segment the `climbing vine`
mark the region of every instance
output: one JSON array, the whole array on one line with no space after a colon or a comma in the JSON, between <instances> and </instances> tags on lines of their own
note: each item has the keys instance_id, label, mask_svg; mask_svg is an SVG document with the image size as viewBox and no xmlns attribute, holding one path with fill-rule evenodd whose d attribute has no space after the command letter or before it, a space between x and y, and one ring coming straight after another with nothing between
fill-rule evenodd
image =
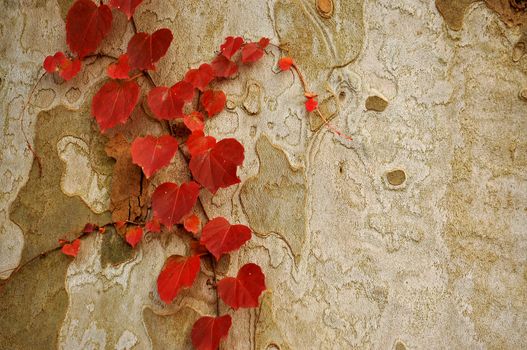
<instances>
[{"instance_id":1,"label":"climbing vine","mask_svg":"<svg viewBox=\"0 0 527 350\"><path fill-rule=\"evenodd\" d=\"M113 16L120 10L127 18L134 33L127 45L127 49L106 68L107 79L91 100L91 113L102 133L127 122L139 103L142 89L137 80L144 79L151 85L146 97L150 116L163 124L168 134L160 136L149 135L136 137L129 145L121 134L114 138L126 145L125 151L133 163L142 169L141 182L151 180L158 171L168 166L179 151L187 163L192 179L183 183L166 182L157 186L147 203L149 209L135 216L111 215L114 221L103 225L87 224L77 238L71 241L59 239L59 247L38 255L42 256L59 249L66 255L76 257L82 245L82 238L92 234L103 234L108 227L114 227L133 249L140 243L145 232L160 233L163 229L172 233L174 226L183 227L190 242L189 254L169 256L157 277L157 294L162 301L171 304L183 289L192 287L201 269L202 259L209 259L215 276L211 284L216 294L216 316L203 316L194 322L191 333L191 340L196 349L217 349L221 341L228 336L232 322L230 314L220 315L219 300L234 310L258 307L260 296L266 288L265 276L258 264L248 263L241 267L235 277L216 278L215 265L220 258L241 248L252 237L252 230L244 225L232 223L225 217L208 218L204 210L205 222L195 213L202 206L199 195L204 190L214 195L218 190L240 183L237 171L244 161L244 146L234 138L217 139L205 133L205 123L224 110L227 98L224 91L211 88L211 83L237 78L240 65L251 65L260 60L271 46L283 50L265 37L253 42L229 35L219 47L219 51L212 61L188 70L181 80L170 86L157 86L149 74L166 54L173 40L173 33L168 29L162 28L150 33L138 32L133 15L142 0L110 0L106 3L89 0L76 0L69 9L66 19L66 39L70 53L58 52L45 58L43 66L47 74L56 74L64 80L72 80L82 69L83 63L87 58L108 56L96 51L111 31ZM283 56L277 63L279 71L289 71L299 77L306 97L305 105L306 111L316 113L333 132L350 139L331 126L318 108L317 95L309 90L307 83L292 58ZM177 133L174 124L182 122L186 129L183 136ZM28 145L40 167L40 159L28 140ZM37 258L35 257L17 268L13 273Z\"/></svg>"}]
</instances>

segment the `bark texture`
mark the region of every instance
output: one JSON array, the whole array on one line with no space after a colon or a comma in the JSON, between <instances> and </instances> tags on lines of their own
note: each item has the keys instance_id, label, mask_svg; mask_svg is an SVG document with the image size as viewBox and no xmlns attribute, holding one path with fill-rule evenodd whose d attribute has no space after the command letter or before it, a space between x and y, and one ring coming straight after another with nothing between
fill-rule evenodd
<instances>
[{"instance_id":1,"label":"bark texture","mask_svg":"<svg viewBox=\"0 0 527 350\"><path fill-rule=\"evenodd\" d=\"M168 26L176 38L152 77L158 85L174 84L192 66L211 59L226 35L242 35L251 41L267 35L274 43L286 43L334 125L355 139L349 142L326 128L318 118L305 112L300 82L289 74L272 74L279 54L275 51L250 68L242 68L238 79L221 84L228 96L227 109L208 124L208 132L219 139L234 136L245 145L246 158L240 173L242 183L211 196L203 193L201 197L209 217L221 215L253 227L256 236L242 250L220 261L218 275L234 275L245 262L256 261L266 273L268 286L259 309L233 312L233 327L223 349L516 349L527 348L527 60L524 56L526 14L523 1L369 0L248 0L242 1L146 0L138 9L136 19L139 31L149 32ZM66 48L64 22L71 0L3 0L0 4L0 146L0 278L7 279L14 267L57 245L58 238L70 238L86 224L110 222L112 172L116 162L104 152L108 139L120 132L126 137L143 132L164 133L162 127L148 116L144 98L127 125L100 136L90 112L89 100L104 80L108 59L88 61L80 76L66 83L47 75L39 83L23 118L19 112L40 74L44 56ZM189 331L199 315L215 314L215 296L206 283L212 272L206 265L195 287L166 307L155 294L155 280L167 256L185 253L185 243L176 235L147 236L136 251L129 249L113 231L86 238L74 262L57 252L35 260L0 285L0 349L190 349ZM124 15L114 12L114 29L101 51L118 57L132 34ZM183 180L184 159L178 158L154 181ZM42 161L42 176L22 134L21 124ZM222 303L221 312L230 312Z\"/></svg>"}]
</instances>

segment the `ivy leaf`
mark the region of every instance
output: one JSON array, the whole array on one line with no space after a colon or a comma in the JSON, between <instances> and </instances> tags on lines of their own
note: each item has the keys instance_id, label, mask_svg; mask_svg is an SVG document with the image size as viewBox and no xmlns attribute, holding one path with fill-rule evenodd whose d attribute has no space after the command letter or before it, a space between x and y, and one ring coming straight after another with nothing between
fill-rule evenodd
<instances>
[{"instance_id":1,"label":"ivy leaf","mask_svg":"<svg viewBox=\"0 0 527 350\"><path fill-rule=\"evenodd\" d=\"M44 69L49 73L58 72L59 76L66 80L66 81L70 80L77 75L81 68L82 62L78 59L70 60L65 56L63 52L58 52L54 54L56 55L46 57L43 64Z\"/></svg>"},{"instance_id":2,"label":"ivy leaf","mask_svg":"<svg viewBox=\"0 0 527 350\"><path fill-rule=\"evenodd\" d=\"M61 249L62 253L69 256L76 257L80 248L81 241L80 239L76 239L71 243L70 243L63 245Z\"/></svg>"},{"instance_id":3,"label":"ivy leaf","mask_svg":"<svg viewBox=\"0 0 527 350\"><path fill-rule=\"evenodd\" d=\"M318 106L318 103L315 98L311 97L312 98L308 98L305 103L305 108L306 106L307 111L311 112L315 110Z\"/></svg>"},{"instance_id":4,"label":"ivy leaf","mask_svg":"<svg viewBox=\"0 0 527 350\"><path fill-rule=\"evenodd\" d=\"M187 138L186 145L192 157L205 152L213 147L217 143L214 137L204 135L203 131L197 130L192 132L192 134Z\"/></svg>"},{"instance_id":5,"label":"ivy leaf","mask_svg":"<svg viewBox=\"0 0 527 350\"><path fill-rule=\"evenodd\" d=\"M164 183L157 187L152 196L152 207L156 216L161 224L170 227L180 222L182 218L191 212L195 204L199 194L199 185L196 183L191 181L178 186L177 184L168 182Z\"/></svg>"},{"instance_id":6,"label":"ivy leaf","mask_svg":"<svg viewBox=\"0 0 527 350\"><path fill-rule=\"evenodd\" d=\"M115 8L121 11L127 16L128 20L130 20L134 13L136 8L144 1L142 0L110 0L110 1L109 5L113 8Z\"/></svg>"},{"instance_id":7,"label":"ivy leaf","mask_svg":"<svg viewBox=\"0 0 527 350\"><path fill-rule=\"evenodd\" d=\"M234 37L230 36L225 39L225 41L220 47L221 54L227 59L230 60L233 55L239 50L242 45L244 41L242 37Z\"/></svg>"},{"instance_id":8,"label":"ivy leaf","mask_svg":"<svg viewBox=\"0 0 527 350\"><path fill-rule=\"evenodd\" d=\"M200 257L198 256L185 257L177 255L173 255L167 259L157 279L157 289L161 300L168 304L173 301L181 289L191 287L197 276L200 269Z\"/></svg>"},{"instance_id":9,"label":"ivy leaf","mask_svg":"<svg viewBox=\"0 0 527 350\"><path fill-rule=\"evenodd\" d=\"M112 14L110 8L106 5L97 6L92 0L76 0L69 10L66 19L66 41L71 51L77 54L80 59L93 52L97 49L101 42L111 29L112 23Z\"/></svg>"},{"instance_id":10,"label":"ivy leaf","mask_svg":"<svg viewBox=\"0 0 527 350\"><path fill-rule=\"evenodd\" d=\"M220 141L204 151L193 155L189 163L189 167L194 178L198 182L212 193L215 194L218 189L227 187L240 182L240 180L237 176L237 167L243 163L244 157L244 148L238 141L232 138L228 138Z\"/></svg>"},{"instance_id":11,"label":"ivy leaf","mask_svg":"<svg viewBox=\"0 0 527 350\"><path fill-rule=\"evenodd\" d=\"M184 101L178 98L173 92L171 88L165 87L156 87L151 89L148 95L147 101L149 107L153 113L156 118L162 120L170 120L182 117L183 115L183 111Z\"/></svg>"},{"instance_id":12,"label":"ivy leaf","mask_svg":"<svg viewBox=\"0 0 527 350\"><path fill-rule=\"evenodd\" d=\"M133 163L139 165L142 169L146 177L149 178L160 169L168 165L178 149L178 143L176 139L170 135L166 135L159 137L149 135L145 137L139 137L134 140L131 146L131 152Z\"/></svg>"},{"instance_id":13,"label":"ivy leaf","mask_svg":"<svg viewBox=\"0 0 527 350\"><path fill-rule=\"evenodd\" d=\"M185 218L184 221L184 226L185 230L194 234L197 234L199 231L201 222L199 218L196 214L193 213Z\"/></svg>"},{"instance_id":14,"label":"ivy leaf","mask_svg":"<svg viewBox=\"0 0 527 350\"><path fill-rule=\"evenodd\" d=\"M142 32L135 34L130 40L128 44L127 51L129 58L129 62L132 69L149 70L155 69L154 64L158 62L166 53L172 41L173 37L172 32L168 29L164 28L156 31L150 35L150 34Z\"/></svg>"},{"instance_id":15,"label":"ivy leaf","mask_svg":"<svg viewBox=\"0 0 527 350\"><path fill-rule=\"evenodd\" d=\"M203 114L197 111L195 111L188 115L185 115L184 119L184 123L187 128L192 132L199 131L203 131L204 129L204 119Z\"/></svg>"},{"instance_id":16,"label":"ivy leaf","mask_svg":"<svg viewBox=\"0 0 527 350\"><path fill-rule=\"evenodd\" d=\"M190 69L186 74L184 80L190 83L194 87L202 91L206 88L209 83L214 79L214 72L212 66L204 62L198 69Z\"/></svg>"},{"instance_id":17,"label":"ivy leaf","mask_svg":"<svg viewBox=\"0 0 527 350\"><path fill-rule=\"evenodd\" d=\"M133 248L137 247L136 246L140 241L143 235L143 229L140 227L133 227L129 229L128 229L125 236L126 242Z\"/></svg>"},{"instance_id":18,"label":"ivy leaf","mask_svg":"<svg viewBox=\"0 0 527 350\"><path fill-rule=\"evenodd\" d=\"M224 254L238 249L247 241L251 238L251 229L244 225L231 225L224 217L218 217L208 222L203 228L200 243L204 245L215 257L217 261Z\"/></svg>"},{"instance_id":19,"label":"ivy leaf","mask_svg":"<svg viewBox=\"0 0 527 350\"><path fill-rule=\"evenodd\" d=\"M221 112L225 108L226 102L226 96L224 92L220 90L216 91L212 90L208 90L203 93L201 100L202 105L205 109L210 117Z\"/></svg>"},{"instance_id":20,"label":"ivy leaf","mask_svg":"<svg viewBox=\"0 0 527 350\"><path fill-rule=\"evenodd\" d=\"M223 338L227 337L232 323L231 315L225 315L220 317L212 317L206 316L200 318L194 323L191 334L192 345L198 350L214 350L218 349L220 343Z\"/></svg>"},{"instance_id":21,"label":"ivy leaf","mask_svg":"<svg viewBox=\"0 0 527 350\"><path fill-rule=\"evenodd\" d=\"M117 63L113 63L108 66L107 70L107 74L110 78L117 79L128 79L131 68L129 64L129 59L127 54L123 54L119 56L118 61Z\"/></svg>"},{"instance_id":22,"label":"ivy leaf","mask_svg":"<svg viewBox=\"0 0 527 350\"><path fill-rule=\"evenodd\" d=\"M242 50L242 63L248 63L255 62L262 58L264 54L264 49L268 46L269 42L270 42L268 38L261 38L258 43L249 43L244 46Z\"/></svg>"},{"instance_id":23,"label":"ivy leaf","mask_svg":"<svg viewBox=\"0 0 527 350\"><path fill-rule=\"evenodd\" d=\"M234 75L238 72L238 66L233 62L227 58L222 55L218 55L211 63L215 77L228 78Z\"/></svg>"},{"instance_id":24,"label":"ivy leaf","mask_svg":"<svg viewBox=\"0 0 527 350\"><path fill-rule=\"evenodd\" d=\"M138 85L135 81L119 81L111 80L104 84L93 98L91 111L97 122L102 132L117 125L117 124L126 122L137 104L139 97L140 89Z\"/></svg>"},{"instance_id":25,"label":"ivy leaf","mask_svg":"<svg viewBox=\"0 0 527 350\"><path fill-rule=\"evenodd\" d=\"M281 71L285 71L290 70L292 65L293 65L293 59L290 57L283 57L279 59L278 64L279 67Z\"/></svg>"},{"instance_id":26,"label":"ivy leaf","mask_svg":"<svg viewBox=\"0 0 527 350\"><path fill-rule=\"evenodd\" d=\"M217 285L218 295L224 302L235 310L239 308L249 308L258 307L259 303L259 297L266 288L265 283L265 277L260 267L252 262L243 266L239 271L236 278L230 277L223 278Z\"/></svg>"}]
</instances>

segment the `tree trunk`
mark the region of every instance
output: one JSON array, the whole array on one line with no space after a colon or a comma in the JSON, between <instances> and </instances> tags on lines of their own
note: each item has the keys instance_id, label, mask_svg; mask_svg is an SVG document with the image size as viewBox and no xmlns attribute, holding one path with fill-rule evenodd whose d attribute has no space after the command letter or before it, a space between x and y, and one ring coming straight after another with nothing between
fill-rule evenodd
<instances>
[{"instance_id":1,"label":"tree trunk","mask_svg":"<svg viewBox=\"0 0 527 350\"><path fill-rule=\"evenodd\" d=\"M216 269L219 276L234 275L245 262L257 262L265 272L267 288L259 308L234 312L220 302L220 312L233 315L233 327L222 349L505 349L527 349L527 59L522 57L526 41L522 34L527 15L520 0L482 1L412 0L249 0L241 1L151 0L139 5L135 18L139 31L150 32L166 26L174 32L174 42L152 76L157 85L170 85L182 79L185 71L213 58L226 35L241 35L252 41L264 36L276 44L286 44L330 121L330 126L305 110L303 91L298 76L272 72L281 53L273 46L261 61L242 69L238 78L219 85L227 94L227 109L208 123L207 132L218 139L235 137L245 146L245 160L239 173L242 183L211 195L203 191L200 198L208 217L223 216L254 229L253 239L236 253L221 259ZM72 0L4 0L0 6L0 85L2 129L0 163L0 287L0 349L190 349L190 328L199 315L215 315L217 297L207 282L213 274L207 260L194 288L186 291L168 306L156 294L156 279L167 256L185 253L185 244L178 234L148 234L134 251L112 230L84 238L79 255L73 260L57 251L37 257L58 245L58 240L75 238L86 223L102 224L112 221L111 209L129 210L130 202L111 203L112 187L128 179L115 179L117 162L104 151L109 139L121 132L130 142L132 135L167 132L150 116L144 97L128 123L101 135L90 111L90 100L106 78L107 58L87 60L80 75L67 83L49 74L39 80L44 56L66 50L64 21ZM114 11L113 31L100 50L115 57L124 52L133 31L122 14ZM185 162L181 155L149 185L186 179ZM42 169L25 142L22 127L41 162ZM138 201L144 188L140 177L129 186L136 186ZM25 113L20 112L36 83ZM138 79L145 92L149 81ZM15 267L38 257L14 272Z\"/></svg>"}]
</instances>

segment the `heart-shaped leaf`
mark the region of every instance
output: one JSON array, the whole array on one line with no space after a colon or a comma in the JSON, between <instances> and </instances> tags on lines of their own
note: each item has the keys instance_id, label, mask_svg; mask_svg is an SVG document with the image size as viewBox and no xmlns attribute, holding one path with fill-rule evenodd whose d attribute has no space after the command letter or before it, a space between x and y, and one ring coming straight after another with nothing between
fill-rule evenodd
<instances>
[{"instance_id":1,"label":"heart-shaped leaf","mask_svg":"<svg viewBox=\"0 0 527 350\"><path fill-rule=\"evenodd\" d=\"M133 249L139 243L143 235L143 229L140 227L133 227L129 229L128 229L125 236L126 241Z\"/></svg>"},{"instance_id":2,"label":"heart-shaped leaf","mask_svg":"<svg viewBox=\"0 0 527 350\"><path fill-rule=\"evenodd\" d=\"M212 66L208 64L204 63L197 69L190 69L186 74L184 80L190 83L194 87L202 91L206 88L209 83L214 79L214 72Z\"/></svg>"},{"instance_id":3,"label":"heart-shaped leaf","mask_svg":"<svg viewBox=\"0 0 527 350\"><path fill-rule=\"evenodd\" d=\"M166 135L159 137L149 135L145 137L139 137L134 140L131 146L131 152L133 163L139 165L142 169L146 177L149 178L160 169L168 165L173 157L176 153L178 148L178 143L176 139L170 135Z\"/></svg>"},{"instance_id":4,"label":"heart-shaped leaf","mask_svg":"<svg viewBox=\"0 0 527 350\"><path fill-rule=\"evenodd\" d=\"M208 90L203 93L201 100L202 104L207 112L209 117L211 117L216 114L220 113L224 109L226 102L226 96L223 91L218 91Z\"/></svg>"},{"instance_id":5,"label":"heart-shaped leaf","mask_svg":"<svg viewBox=\"0 0 527 350\"><path fill-rule=\"evenodd\" d=\"M131 68L129 64L129 59L127 54L122 54L118 59L117 63L110 64L107 69L107 74L110 78L117 79L128 79Z\"/></svg>"},{"instance_id":6,"label":"heart-shaped leaf","mask_svg":"<svg viewBox=\"0 0 527 350\"><path fill-rule=\"evenodd\" d=\"M218 217L208 222L203 228L200 243L206 246L207 249L214 255L217 261L224 254L238 249L247 241L251 238L251 229L244 225L231 225L224 217Z\"/></svg>"},{"instance_id":7,"label":"heart-shaped leaf","mask_svg":"<svg viewBox=\"0 0 527 350\"><path fill-rule=\"evenodd\" d=\"M103 39L110 31L112 24L112 13L108 6L103 4L98 7L92 0L76 0L68 12L66 19L66 41L72 52L76 53L80 59L96 50Z\"/></svg>"},{"instance_id":8,"label":"heart-shaped leaf","mask_svg":"<svg viewBox=\"0 0 527 350\"><path fill-rule=\"evenodd\" d=\"M228 305L232 307L235 311L239 308L247 308L258 307L259 303L259 297L266 288L265 283L265 277L260 267L252 262L243 266L239 271L236 278L230 277L223 278L217 285L219 297Z\"/></svg>"},{"instance_id":9,"label":"heart-shaped leaf","mask_svg":"<svg viewBox=\"0 0 527 350\"><path fill-rule=\"evenodd\" d=\"M196 183L191 181L178 186L177 184L168 182L164 183L157 187L152 196L152 206L155 215L158 219L160 223L168 227L172 227L175 224L179 223L181 219L191 212L197 200L199 193L199 185Z\"/></svg>"},{"instance_id":10,"label":"heart-shaped leaf","mask_svg":"<svg viewBox=\"0 0 527 350\"><path fill-rule=\"evenodd\" d=\"M61 250L63 254L68 255L74 257L76 257L80 248L81 241L80 239L76 239L71 243L69 243L62 246Z\"/></svg>"},{"instance_id":11,"label":"heart-shaped leaf","mask_svg":"<svg viewBox=\"0 0 527 350\"><path fill-rule=\"evenodd\" d=\"M231 315L224 315L220 317L212 317L206 316L199 319L194 323L191 334L192 345L198 350L217 350L222 339L227 337L232 323Z\"/></svg>"},{"instance_id":12,"label":"heart-shaped leaf","mask_svg":"<svg viewBox=\"0 0 527 350\"><path fill-rule=\"evenodd\" d=\"M111 80L102 86L92 100L92 114L95 118L102 132L119 124L127 121L135 107L139 98L140 89L138 85L135 81L119 81Z\"/></svg>"},{"instance_id":13,"label":"heart-shaped leaf","mask_svg":"<svg viewBox=\"0 0 527 350\"><path fill-rule=\"evenodd\" d=\"M127 52L129 59L129 63L132 69L149 70L155 69L155 65L166 53L172 41L173 37L172 32L168 29L164 28L156 31L150 35L150 34L142 32L135 34L128 43Z\"/></svg>"},{"instance_id":14,"label":"heart-shaped leaf","mask_svg":"<svg viewBox=\"0 0 527 350\"><path fill-rule=\"evenodd\" d=\"M242 37L234 37L230 36L225 39L225 41L220 47L221 54L226 58L230 60L233 55L239 50L242 45L244 41Z\"/></svg>"}]
</instances>

